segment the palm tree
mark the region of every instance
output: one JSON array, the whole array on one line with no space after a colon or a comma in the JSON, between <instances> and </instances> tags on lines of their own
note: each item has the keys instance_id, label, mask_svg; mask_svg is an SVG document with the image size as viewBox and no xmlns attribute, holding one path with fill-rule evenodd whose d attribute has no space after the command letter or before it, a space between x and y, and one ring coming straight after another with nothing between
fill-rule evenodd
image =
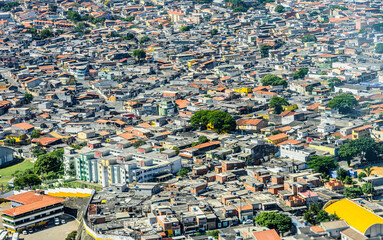
<instances>
[{"instance_id":1,"label":"palm tree","mask_svg":"<svg viewBox=\"0 0 383 240\"><path fill-rule=\"evenodd\" d=\"M371 175L374 170L371 166L369 166L367 167L362 170L367 176L367 177Z\"/></svg>"}]
</instances>

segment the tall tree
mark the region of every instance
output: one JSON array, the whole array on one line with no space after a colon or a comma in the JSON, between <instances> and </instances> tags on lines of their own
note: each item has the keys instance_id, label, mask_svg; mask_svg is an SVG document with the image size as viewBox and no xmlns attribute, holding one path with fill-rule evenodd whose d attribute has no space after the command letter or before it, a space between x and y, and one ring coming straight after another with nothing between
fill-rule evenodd
<instances>
[{"instance_id":1,"label":"tall tree","mask_svg":"<svg viewBox=\"0 0 383 240\"><path fill-rule=\"evenodd\" d=\"M273 113L276 114L280 114L282 112L283 108L282 106L284 106L288 105L288 101L285 98L281 97L276 96L272 97L269 103L269 107L274 109Z\"/></svg>"},{"instance_id":2,"label":"tall tree","mask_svg":"<svg viewBox=\"0 0 383 240\"><path fill-rule=\"evenodd\" d=\"M354 96L349 94L343 94L336 96L328 103L328 107L332 108L337 109L340 113L345 114L352 112L352 111L358 104L358 103Z\"/></svg>"}]
</instances>

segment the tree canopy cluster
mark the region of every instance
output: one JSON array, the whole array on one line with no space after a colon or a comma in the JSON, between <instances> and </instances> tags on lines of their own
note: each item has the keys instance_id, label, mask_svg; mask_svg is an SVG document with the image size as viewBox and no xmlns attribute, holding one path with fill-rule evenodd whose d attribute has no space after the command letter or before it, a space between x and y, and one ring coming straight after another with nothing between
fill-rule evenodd
<instances>
[{"instance_id":1,"label":"tree canopy cluster","mask_svg":"<svg viewBox=\"0 0 383 240\"><path fill-rule=\"evenodd\" d=\"M269 103L269 107L272 108L274 108L273 113L275 114L279 114L283 111L283 107L281 106L285 106L289 104L287 100L286 99L282 97L275 96L273 97L272 97Z\"/></svg>"},{"instance_id":2,"label":"tree canopy cluster","mask_svg":"<svg viewBox=\"0 0 383 240\"><path fill-rule=\"evenodd\" d=\"M269 229L274 229L279 233L283 233L287 232L291 229L292 223L292 222L291 218L284 214L280 214L275 212L262 212L262 213L254 218L254 221L258 224L264 227L271 228Z\"/></svg>"},{"instance_id":3,"label":"tree canopy cluster","mask_svg":"<svg viewBox=\"0 0 383 240\"><path fill-rule=\"evenodd\" d=\"M210 125L212 129L213 128L219 133L221 133L227 131L232 131L236 129L236 122L234 118L228 113L223 111L205 110L200 110L195 113L191 118L191 124L193 127L197 127L203 130L207 129L209 124Z\"/></svg>"},{"instance_id":4,"label":"tree canopy cluster","mask_svg":"<svg viewBox=\"0 0 383 240\"><path fill-rule=\"evenodd\" d=\"M269 56L269 50L272 49L272 46L265 44L264 44L260 46L261 56L264 58Z\"/></svg>"},{"instance_id":5,"label":"tree canopy cluster","mask_svg":"<svg viewBox=\"0 0 383 240\"><path fill-rule=\"evenodd\" d=\"M328 107L333 108L331 109L336 109L342 114L347 114L352 112L354 108L358 105L358 103L354 96L350 94L342 94L337 96L336 96L328 103Z\"/></svg>"},{"instance_id":6,"label":"tree canopy cluster","mask_svg":"<svg viewBox=\"0 0 383 240\"><path fill-rule=\"evenodd\" d=\"M285 7L281 5L277 5L274 10L276 12L281 13L285 11Z\"/></svg>"},{"instance_id":7,"label":"tree canopy cluster","mask_svg":"<svg viewBox=\"0 0 383 240\"><path fill-rule=\"evenodd\" d=\"M303 43L308 42L316 42L317 40L316 36L311 34L304 36L301 38L301 40Z\"/></svg>"},{"instance_id":8,"label":"tree canopy cluster","mask_svg":"<svg viewBox=\"0 0 383 240\"><path fill-rule=\"evenodd\" d=\"M375 52L381 54L379 53L383 53L383 43L380 43L376 44L375 48Z\"/></svg>"},{"instance_id":9,"label":"tree canopy cluster","mask_svg":"<svg viewBox=\"0 0 383 240\"><path fill-rule=\"evenodd\" d=\"M354 157L360 157L362 163L363 162L368 163L372 163L376 162L381 159L379 155L383 153L383 149L381 144L375 142L375 140L369 137L364 137L366 138L363 138L352 140L340 146L339 152L339 156L349 164Z\"/></svg>"},{"instance_id":10,"label":"tree canopy cluster","mask_svg":"<svg viewBox=\"0 0 383 240\"><path fill-rule=\"evenodd\" d=\"M303 215L305 221L313 225L316 225L321 223L335 220L340 219L335 215L329 214L324 210L320 207L319 203L312 203L309 208L305 211Z\"/></svg>"},{"instance_id":11,"label":"tree canopy cluster","mask_svg":"<svg viewBox=\"0 0 383 240\"><path fill-rule=\"evenodd\" d=\"M269 75L264 76L261 80L262 85L267 86L269 85L274 86L280 86L287 87L288 84L287 81L276 75L272 74L267 74Z\"/></svg>"},{"instance_id":12,"label":"tree canopy cluster","mask_svg":"<svg viewBox=\"0 0 383 240\"><path fill-rule=\"evenodd\" d=\"M321 173L324 176L328 176L331 170L335 169L338 167L338 163L335 161L333 157L328 157L312 156L309 162L308 163L308 167L312 169L317 173Z\"/></svg>"},{"instance_id":13,"label":"tree canopy cluster","mask_svg":"<svg viewBox=\"0 0 383 240\"><path fill-rule=\"evenodd\" d=\"M293 75L294 79L302 79L308 74L309 70L307 67L303 67L305 68L301 68L295 72L294 73Z\"/></svg>"}]
</instances>

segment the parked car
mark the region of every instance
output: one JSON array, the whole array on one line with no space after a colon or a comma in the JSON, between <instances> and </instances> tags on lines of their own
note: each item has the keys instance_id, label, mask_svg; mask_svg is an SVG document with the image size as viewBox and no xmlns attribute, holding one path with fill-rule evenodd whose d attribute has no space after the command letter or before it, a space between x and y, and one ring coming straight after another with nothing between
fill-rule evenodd
<instances>
[{"instance_id":1,"label":"parked car","mask_svg":"<svg viewBox=\"0 0 383 240\"><path fill-rule=\"evenodd\" d=\"M23 230L22 234L25 235L29 234L28 233L27 230Z\"/></svg>"},{"instance_id":2,"label":"parked car","mask_svg":"<svg viewBox=\"0 0 383 240\"><path fill-rule=\"evenodd\" d=\"M33 229L31 228L30 227L28 231L30 234L33 233Z\"/></svg>"},{"instance_id":3,"label":"parked car","mask_svg":"<svg viewBox=\"0 0 383 240\"><path fill-rule=\"evenodd\" d=\"M65 224L66 223L64 219L62 219L61 222L63 224Z\"/></svg>"},{"instance_id":4,"label":"parked car","mask_svg":"<svg viewBox=\"0 0 383 240\"><path fill-rule=\"evenodd\" d=\"M55 225L59 225L60 223L59 219L57 218L55 218Z\"/></svg>"}]
</instances>

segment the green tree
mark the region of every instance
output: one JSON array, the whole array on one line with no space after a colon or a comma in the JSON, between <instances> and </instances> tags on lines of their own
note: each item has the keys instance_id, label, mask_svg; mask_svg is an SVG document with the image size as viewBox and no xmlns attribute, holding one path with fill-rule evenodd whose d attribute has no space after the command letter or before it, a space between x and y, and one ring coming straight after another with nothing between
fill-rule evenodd
<instances>
[{"instance_id":1,"label":"green tree","mask_svg":"<svg viewBox=\"0 0 383 240\"><path fill-rule=\"evenodd\" d=\"M294 73L293 75L294 79L303 79L308 73L309 69L306 67L302 68L301 68L295 72Z\"/></svg>"},{"instance_id":2,"label":"green tree","mask_svg":"<svg viewBox=\"0 0 383 240\"><path fill-rule=\"evenodd\" d=\"M264 58L269 56L269 50L273 48L269 45L265 44L264 44L260 46L261 56L262 57Z\"/></svg>"},{"instance_id":3,"label":"green tree","mask_svg":"<svg viewBox=\"0 0 383 240\"><path fill-rule=\"evenodd\" d=\"M280 5L277 5L274 10L275 12L279 13L283 13L285 10L284 6Z\"/></svg>"},{"instance_id":4,"label":"green tree","mask_svg":"<svg viewBox=\"0 0 383 240\"><path fill-rule=\"evenodd\" d=\"M280 114L282 112L283 108L282 106L285 106L289 104L287 100L286 99L282 97L275 96L273 97L272 97L269 103L269 107L272 108L274 108L273 113L276 114Z\"/></svg>"},{"instance_id":5,"label":"green tree","mask_svg":"<svg viewBox=\"0 0 383 240\"><path fill-rule=\"evenodd\" d=\"M381 54L379 53L383 53L383 43L380 43L376 44L375 48L375 52Z\"/></svg>"},{"instance_id":6,"label":"green tree","mask_svg":"<svg viewBox=\"0 0 383 240\"><path fill-rule=\"evenodd\" d=\"M176 151L176 155L177 155L181 152L180 151L179 147L175 146L172 148L172 149Z\"/></svg>"},{"instance_id":7,"label":"green tree","mask_svg":"<svg viewBox=\"0 0 383 240\"><path fill-rule=\"evenodd\" d=\"M125 18L124 21L126 21L131 22L135 20L135 16L129 16Z\"/></svg>"},{"instance_id":8,"label":"green tree","mask_svg":"<svg viewBox=\"0 0 383 240\"><path fill-rule=\"evenodd\" d=\"M355 187L345 188L343 193L345 197L350 198L355 198L362 195L363 193L361 187L357 186L359 187Z\"/></svg>"},{"instance_id":9,"label":"green tree","mask_svg":"<svg viewBox=\"0 0 383 240\"><path fill-rule=\"evenodd\" d=\"M33 95L29 93L25 93L24 96L26 102L30 103L33 99Z\"/></svg>"},{"instance_id":10,"label":"green tree","mask_svg":"<svg viewBox=\"0 0 383 240\"><path fill-rule=\"evenodd\" d=\"M37 129L34 129L32 132L31 137L34 138L40 138L41 134L41 131Z\"/></svg>"},{"instance_id":11,"label":"green tree","mask_svg":"<svg viewBox=\"0 0 383 240\"><path fill-rule=\"evenodd\" d=\"M40 145L34 145L36 146L32 146L31 151L32 149L32 156L35 157L40 157L38 156L43 155L47 153L47 151Z\"/></svg>"},{"instance_id":12,"label":"green tree","mask_svg":"<svg viewBox=\"0 0 383 240\"><path fill-rule=\"evenodd\" d=\"M14 179L14 186L17 187L22 188L26 187L30 187L38 185L40 185L42 181L41 180L36 174L20 174L19 176Z\"/></svg>"},{"instance_id":13,"label":"green tree","mask_svg":"<svg viewBox=\"0 0 383 240\"><path fill-rule=\"evenodd\" d=\"M350 176L346 176L344 180L344 184L350 185L354 183L354 182Z\"/></svg>"},{"instance_id":14,"label":"green tree","mask_svg":"<svg viewBox=\"0 0 383 240\"><path fill-rule=\"evenodd\" d=\"M362 172L358 174L358 179L361 183L362 182L364 177L367 177L366 173Z\"/></svg>"},{"instance_id":15,"label":"green tree","mask_svg":"<svg viewBox=\"0 0 383 240\"><path fill-rule=\"evenodd\" d=\"M214 239L218 239L219 235L219 230L212 230L214 231L209 231L208 230L207 235L216 238Z\"/></svg>"},{"instance_id":16,"label":"green tree","mask_svg":"<svg viewBox=\"0 0 383 240\"><path fill-rule=\"evenodd\" d=\"M139 148L141 146L146 144L146 142L142 140L136 140L133 144L133 145L135 148Z\"/></svg>"},{"instance_id":17,"label":"green tree","mask_svg":"<svg viewBox=\"0 0 383 240\"><path fill-rule=\"evenodd\" d=\"M128 34L125 36L124 35L125 38L122 39L126 40L131 40L135 39L135 38L134 34L130 33L126 33Z\"/></svg>"},{"instance_id":18,"label":"green tree","mask_svg":"<svg viewBox=\"0 0 383 240\"><path fill-rule=\"evenodd\" d=\"M362 170L367 176L368 177L372 174L374 170L371 166L368 166L366 167Z\"/></svg>"},{"instance_id":19,"label":"green tree","mask_svg":"<svg viewBox=\"0 0 383 240\"><path fill-rule=\"evenodd\" d=\"M318 224L324 222L332 221L340 219L335 215L333 215L328 213L324 210L320 210L317 215L316 218L316 223Z\"/></svg>"},{"instance_id":20,"label":"green tree","mask_svg":"<svg viewBox=\"0 0 383 240\"><path fill-rule=\"evenodd\" d=\"M324 157L316 156L312 156L309 162L308 163L308 167L312 169L317 173L322 173L324 176L329 175L330 171L336 168L338 165L334 159L335 158L329 157Z\"/></svg>"},{"instance_id":21,"label":"green tree","mask_svg":"<svg viewBox=\"0 0 383 240\"><path fill-rule=\"evenodd\" d=\"M199 136L198 140L198 144L202 144L208 142L209 140L206 136L202 135L203 136Z\"/></svg>"},{"instance_id":22,"label":"green tree","mask_svg":"<svg viewBox=\"0 0 383 240\"><path fill-rule=\"evenodd\" d=\"M73 11L68 11L67 15L67 19L68 18L72 21L76 23L77 22L82 20L82 19L81 15L77 12Z\"/></svg>"},{"instance_id":23,"label":"green tree","mask_svg":"<svg viewBox=\"0 0 383 240\"><path fill-rule=\"evenodd\" d=\"M146 54L145 50L139 49L137 49L133 51L133 56L137 58L138 59L142 59L146 58Z\"/></svg>"},{"instance_id":24,"label":"green tree","mask_svg":"<svg viewBox=\"0 0 383 240\"><path fill-rule=\"evenodd\" d=\"M274 229L278 232L282 234L289 231L290 230L292 225L292 221L291 218L284 214L280 214L275 212L262 212L262 213L254 218L254 221L258 224L264 227L271 228L269 229Z\"/></svg>"},{"instance_id":25,"label":"green tree","mask_svg":"<svg viewBox=\"0 0 383 240\"><path fill-rule=\"evenodd\" d=\"M346 114L352 112L352 111L358 104L358 103L354 96L349 94L343 94L336 96L332 99L330 101L327 106L333 109L338 109L339 112L343 114Z\"/></svg>"},{"instance_id":26,"label":"green tree","mask_svg":"<svg viewBox=\"0 0 383 240\"><path fill-rule=\"evenodd\" d=\"M337 86L341 83L341 80L338 78L331 78L328 82L328 84L330 88L331 91L334 91L334 87Z\"/></svg>"},{"instance_id":27,"label":"green tree","mask_svg":"<svg viewBox=\"0 0 383 240\"><path fill-rule=\"evenodd\" d=\"M77 231L71 231L73 232L69 233L65 239L66 240L75 240L77 235Z\"/></svg>"},{"instance_id":28,"label":"green tree","mask_svg":"<svg viewBox=\"0 0 383 240\"><path fill-rule=\"evenodd\" d=\"M208 123L213 128L219 133L225 132L228 131L232 131L236 129L236 122L235 120L229 113L221 111L204 110L200 110L195 113L191 118L191 124L193 127L197 127L203 130L207 129Z\"/></svg>"},{"instance_id":29,"label":"green tree","mask_svg":"<svg viewBox=\"0 0 383 240\"><path fill-rule=\"evenodd\" d=\"M148 42L150 39L149 37L145 36L144 36L140 38L139 42L142 43Z\"/></svg>"},{"instance_id":30,"label":"green tree","mask_svg":"<svg viewBox=\"0 0 383 240\"><path fill-rule=\"evenodd\" d=\"M317 37L316 39L315 35L310 34L310 35L303 36L301 39L301 40L303 43L308 42L315 42L317 41Z\"/></svg>"},{"instance_id":31,"label":"green tree","mask_svg":"<svg viewBox=\"0 0 383 240\"><path fill-rule=\"evenodd\" d=\"M218 29L215 28L211 30L211 35L213 36L218 34Z\"/></svg>"},{"instance_id":32,"label":"green tree","mask_svg":"<svg viewBox=\"0 0 383 240\"><path fill-rule=\"evenodd\" d=\"M239 12L247 12L248 8L247 8L243 6L240 6L233 9L233 11L234 13Z\"/></svg>"},{"instance_id":33,"label":"green tree","mask_svg":"<svg viewBox=\"0 0 383 240\"><path fill-rule=\"evenodd\" d=\"M357 156L360 157L361 161L364 162L369 162L369 163L378 161L380 157L378 157L381 152L381 149L379 148L379 144L376 143L375 140L369 137L365 137L358 139L352 140L347 143L340 146L339 152L339 156L347 161L351 161L352 158ZM369 172L365 172L366 174Z\"/></svg>"},{"instance_id":34,"label":"green tree","mask_svg":"<svg viewBox=\"0 0 383 240\"><path fill-rule=\"evenodd\" d=\"M183 24L180 28L180 31L184 32L189 31L190 31L190 26L184 25Z\"/></svg>"},{"instance_id":35,"label":"green tree","mask_svg":"<svg viewBox=\"0 0 383 240\"><path fill-rule=\"evenodd\" d=\"M265 76L260 80L263 86L269 86L267 85L276 86L280 86L287 87L288 84L287 81L276 75L272 74L269 74Z\"/></svg>"},{"instance_id":36,"label":"green tree","mask_svg":"<svg viewBox=\"0 0 383 240\"><path fill-rule=\"evenodd\" d=\"M38 157L34 165L34 170L36 174L40 175L46 173L53 172L57 172L61 171L63 166L62 165L63 149L58 149L50 153L45 154L38 156Z\"/></svg>"},{"instance_id":37,"label":"green tree","mask_svg":"<svg viewBox=\"0 0 383 240\"><path fill-rule=\"evenodd\" d=\"M370 182L366 182L368 183L363 184L361 188L362 192L365 194L373 194L374 190L374 189L371 183Z\"/></svg>"},{"instance_id":38,"label":"green tree","mask_svg":"<svg viewBox=\"0 0 383 240\"><path fill-rule=\"evenodd\" d=\"M344 181L347 176L348 176L348 172L344 169L343 168L339 168L337 171L337 179L343 181Z\"/></svg>"},{"instance_id":39,"label":"green tree","mask_svg":"<svg viewBox=\"0 0 383 240\"><path fill-rule=\"evenodd\" d=\"M372 27L372 29L376 31L377 32L383 32L383 22L381 23L373 24Z\"/></svg>"},{"instance_id":40,"label":"green tree","mask_svg":"<svg viewBox=\"0 0 383 240\"><path fill-rule=\"evenodd\" d=\"M181 168L181 169L177 174L178 176L183 177L187 176L187 174L191 171L187 168L183 168L185 167Z\"/></svg>"},{"instance_id":41,"label":"green tree","mask_svg":"<svg viewBox=\"0 0 383 240\"><path fill-rule=\"evenodd\" d=\"M57 12L58 6L54 5L49 5L49 10L52 12Z\"/></svg>"}]
</instances>

